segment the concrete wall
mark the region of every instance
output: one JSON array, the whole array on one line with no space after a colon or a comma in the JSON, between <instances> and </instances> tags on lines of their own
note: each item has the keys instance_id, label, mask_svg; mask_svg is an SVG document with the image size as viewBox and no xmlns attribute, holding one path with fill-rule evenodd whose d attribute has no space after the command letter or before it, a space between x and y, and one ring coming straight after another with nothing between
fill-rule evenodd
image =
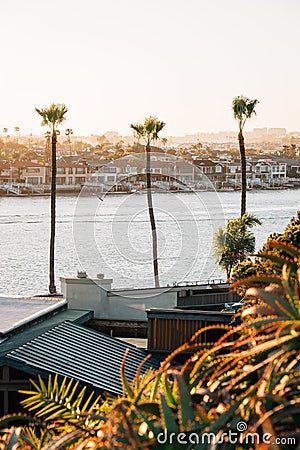
<instances>
[{"instance_id":1,"label":"concrete wall","mask_svg":"<svg viewBox=\"0 0 300 450\"><path fill-rule=\"evenodd\" d=\"M112 280L101 278L93 279L86 277L82 278L74 277L60 277L63 296L67 299L69 308L76 309L85 309L94 311L94 317L98 319L125 320L147 320L147 316L145 310L149 308L162 308L167 309L176 307L177 301L177 290L165 288L157 288L126 290L111 290Z\"/></svg>"}]
</instances>

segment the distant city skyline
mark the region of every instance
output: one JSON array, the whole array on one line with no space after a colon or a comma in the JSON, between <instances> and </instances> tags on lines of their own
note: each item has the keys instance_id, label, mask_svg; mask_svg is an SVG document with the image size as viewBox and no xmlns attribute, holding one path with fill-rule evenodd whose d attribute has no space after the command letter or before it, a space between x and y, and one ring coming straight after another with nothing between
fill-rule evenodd
<instances>
[{"instance_id":1,"label":"distant city skyline","mask_svg":"<svg viewBox=\"0 0 300 450\"><path fill-rule=\"evenodd\" d=\"M297 58L300 48L300 30L298 24L300 4L297 0L233 0L208 2L204 0L125 0L54 0L50 2L13 0L1 4L1 34L4 44L2 50L0 132L6 127L11 131L17 125L21 134L42 134L47 128L40 128L40 121L34 107L45 107L52 103L65 103L69 109L64 127L73 129L75 135L103 134L108 130L116 130L122 135L130 135L130 123L141 121L149 115L155 115L167 123L162 136L180 136L202 132L235 131L237 126L231 111L231 101L238 94L258 99L257 116L247 122L245 131L266 127L284 127L290 132L300 130L300 63Z\"/></svg>"},{"instance_id":2,"label":"distant city skyline","mask_svg":"<svg viewBox=\"0 0 300 450\"><path fill-rule=\"evenodd\" d=\"M293 135L300 137L300 130L288 130L284 127L255 127L257 128L249 129L244 132L245 136L253 135L257 137L281 137ZM17 139L28 138L32 136L36 138L45 138L45 133L42 132L42 129L38 130L36 134L31 133L27 134L22 132L22 130L15 132L14 127L6 132L0 129L0 138L7 140L8 139L12 140ZM220 134L227 135L234 138L238 137L238 130L217 130L213 131L199 130L194 132L175 135L166 135L166 137L175 138L202 135L216 135ZM123 137L130 137L134 138L133 134L129 132L128 134L121 134L118 130L107 130L100 134L96 133L86 134L72 133L71 140L80 137L96 137L105 135L108 141L112 138L116 140L119 136L120 140ZM65 128L63 124L60 128L62 133L59 136L59 140L66 139L67 141L67 137L65 134Z\"/></svg>"}]
</instances>

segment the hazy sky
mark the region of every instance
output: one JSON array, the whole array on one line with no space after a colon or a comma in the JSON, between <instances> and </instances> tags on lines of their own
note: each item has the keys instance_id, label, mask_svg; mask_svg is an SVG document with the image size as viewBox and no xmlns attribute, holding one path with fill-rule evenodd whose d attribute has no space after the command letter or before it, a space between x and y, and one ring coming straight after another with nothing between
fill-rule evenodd
<instances>
[{"instance_id":1,"label":"hazy sky","mask_svg":"<svg viewBox=\"0 0 300 450\"><path fill-rule=\"evenodd\" d=\"M282 126L290 130L300 130L300 2L296 0L51 0L1 0L1 61L0 133L4 127L20 126L21 133L41 133L39 116L33 111L35 107L45 107L54 102L65 103L69 109L65 126L73 128L75 134L101 134L109 130L116 130L123 134L130 134L129 124L152 114L167 122L165 133L176 135L200 131L234 130L236 126L230 109L232 98L240 94L260 100L256 116L246 128Z\"/></svg>"}]
</instances>

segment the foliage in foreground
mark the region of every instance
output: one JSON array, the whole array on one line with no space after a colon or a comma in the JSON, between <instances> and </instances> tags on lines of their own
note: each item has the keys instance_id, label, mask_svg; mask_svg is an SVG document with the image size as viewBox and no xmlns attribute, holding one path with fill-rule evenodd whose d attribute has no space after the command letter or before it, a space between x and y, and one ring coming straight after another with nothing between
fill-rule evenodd
<instances>
[{"instance_id":1,"label":"foliage in foreground","mask_svg":"<svg viewBox=\"0 0 300 450\"><path fill-rule=\"evenodd\" d=\"M298 248L282 242L274 241L268 243L276 251L272 254L261 254L260 257L281 264L281 275L253 276L241 282L249 287L246 295L261 301L242 312L242 323L235 327L223 326L225 333L216 343L196 344L196 337L206 332L201 328L191 340L167 357L159 370L141 377L139 370L133 383L128 383L124 374L124 363L121 369L125 395L115 400L107 408L98 406L98 400L91 396L87 402L84 393L77 395L73 382L64 381L64 385L59 385L55 379L46 385L40 380L23 404L35 415L31 422L36 428L21 427L3 430L1 449L107 449L220 449L224 450L267 449L283 449L296 448L295 444L287 445L293 439L300 441L300 298L300 252ZM179 354L189 350L191 355L183 365L177 366L172 365ZM224 436L233 432L239 441L225 441ZM262 282L269 285L264 288L252 287ZM275 444L277 437L285 440L283 445ZM4 418L1 425L3 429L10 423ZM252 433L246 442L246 427L248 433ZM278 256L278 252L284 252L286 257ZM262 443L262 437L270 441ZM176 439L180 432L180 437L181 443Z\"/></svg>"},{"instance_id":2,"label":"foliage in foreground","mask_svg":"<svg viewBox=\"0 0 300 450\"><path fill-rule=\"evenodd\" d=\"M259 255L253 259L248 258L247 260L239 262L234 266L231 278L233 282L246 278L253 275L263 274L266 275L280 275L281 271L281 259L278 264L277 261L269 258L260 259ZM300 249L300 211L298 211L297 216L292 218L282 233L274 233L269 236L261 251L263 253L269 253L284 257L288 257L288 255L284 249L274 246L272 242L276 241L290 244ZM245 285L239 285L236 290L243 296L245 292Z\"/></svg>"}]
</instances>

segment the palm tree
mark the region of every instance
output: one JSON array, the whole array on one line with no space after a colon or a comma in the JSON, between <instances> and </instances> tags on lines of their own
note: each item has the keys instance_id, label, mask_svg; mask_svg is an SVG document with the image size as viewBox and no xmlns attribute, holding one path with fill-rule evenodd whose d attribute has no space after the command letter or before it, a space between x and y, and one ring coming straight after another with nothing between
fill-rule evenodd
<instances>
[{"instance_id":1,"label":"palm tree","mask_svg":"<svg viewBox=\"0 0 300 450\"><path fill-rule=\"evenodd\" d=\"M241 165L241 178L242 183L241 196L241 218L246 212L246 192L247 188L246 167L246 159L245 148L244 143L243 130L246 120L251 118L252 116L256 114L255 109L256 105L260 102L256 99L252 100L243 96L238 96L233 99L232 104L232 109L234 114L234 118L237 119L239 127L239 132L238 136L240 153Z\"/></svg>"},{"instance_id":2,"label":"palm tree","mask_svg":"<svg viewBox=\"0 0 300 450\"><path fill-rule=\"evenodd\" d=\"M8 137L8 128L6 127L3 128L3 132L5 135L6 139L6 143L7 143Z\"/></svg>"},{"instance_id":3,"label":"palm tree","mask_svg":"<svg viewBox=\"0 0 300 450\"><path fill-rule=\"evenodd\" d=\"M164 122L160 121L154 116L151 116L143 121L145 122L141 124L137 123L129 125L134 131L135 136L139 139L143 139L145 143L146 161L146 170L147 192L147 198L149 215L151 227L152 235L153 268L154 272L155 287L159 287L158 262L157 239L156 225L154 215L152 198L151 185L150 162L151 147L151 143L159 138L158 133L164 128L165 124Z\"/></svg>"},{"instance_id":4,"label":"palm tree","mask_svg":"<svg viewBox=\"0 0 300 450\"><path fill-rule=\"evenodd\" d=\"M162 143L165 148L168 140L166 137L165 138L164 136L161 140Z\"/></svg>"},{"instance_id":5,"label":"palm tree","mask_svg":"<svg viewBox=\"0 0 300 450\"><path fill-rule=\"evenodd\" d=\"M51 183L51 220L50 243L49 277L49 294L57 294L55 283L54 266L55 233L56 223L56 154L57 134L60 134L56 127L65 120L65 115L68 110L64 104L52 104L49 108L39 109L35 108L36 112L42 117L42 126L46 125L50 127L52 135L51 137L52 147L52 163L51 170L52 168Z\"/></svg>"},{"instance_id":6,"label":"palm tree","mask_svg":"<svg viewBox=\"0 0 300 450\"><path fill-rule=\"evenodd\" d=\"M51 133L52 132L49 131L45 132L46 146L45 150L44 159L45 163L50 163L50 149Z\"/></svg>"},{"instance_id":7,"label":"palm tree","mask_svg":"<svg viewBox=\"0 0 300 450\"><path fill-rule=\"evenodd\" d=\"M227 282L230 282L232 270L237 263L246 260L248 256L254 252L255 248L255 236L250 230L257 225L261 225L260 219L254 215L243 214L243 216L235 219L228 220L225 230L221 228L218 229L214 237L214 250L218 265L224 270L226 271L227 278Z\"/></svg>"},{"instance_id":8,"label":"palm tree","mask_svg":"<svg viewBox=\"0 0 300 450\"><path fill-rule=\"evenodd\" d=\"M14 126L14 130L16 134L16 141L18 144L19 133L20 129L17 125L15 128Z\"/></svg>"},{"instance_id":9,"label":"palm tree","mask_svg":"<svg viewBox=\"0 0 300 450\"><path fill-rule=\"evenodd\" d=\"M67 136L69 145L69 150L71 156L71 135L73 134L73 130L69 128L68 127L65 131L65 135Z\"/></svg>"}]
</instances>

